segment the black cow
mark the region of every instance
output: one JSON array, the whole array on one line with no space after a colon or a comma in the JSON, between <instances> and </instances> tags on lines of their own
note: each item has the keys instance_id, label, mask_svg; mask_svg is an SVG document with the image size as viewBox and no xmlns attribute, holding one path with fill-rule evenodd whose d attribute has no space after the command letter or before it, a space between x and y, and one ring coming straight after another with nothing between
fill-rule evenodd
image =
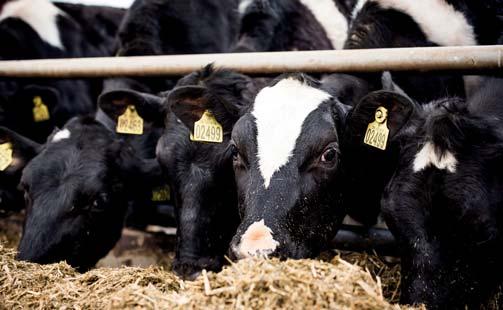
<instances>
[{"instance_id":1,"label":"black cow","mask_svg":"<svg viewBox=\"0 0 503 310\"><path fill-rule=\"evenodd\" d=\"M157 146L157 156L172 190L177 215L177 247L173 270L180 276L187 279L194 279L202 269L219 270L224 262L224 255L239 223L237 208L236 192L232 167L232 150L229 146L230 136L234 124L249 106L254 93L255 83L246 76L225 70L216 70L210 65L203 69L188 75L181 79L173 90L158 96L156 101L164 103L165 131ZM154 96L130 91L129 101L150 101ZM204 114L206 120L213 120L213 126L200 126L200 121ZM204 140L205 136L207 141L194 141L194 139ZM207 135L200 130L208 130Z\"/></svg>"},{"instance_id":2,"label":"black cow","mask_svg":"<svg viewBox=\"0 0 503 310\"><path fill-rule=\"evenodd\" d=\"M386 187L382 197L381 206L386 222L398 241L402 256L402 302L413 304L425 303L428 309L453 309L476 308L485 301L502 281L501 252L502 240L503 176L501 172L503 165L503 137L502 133L503 107L500 101L503 94L503 79L487 79L485 85L467 102L452 96L420 106L402 93L380 91L367 95L355 109L349 119L354 137L353 144L363 144L369 124L376 121L378 110L384 108L388 111L386 125L390 129L386 150L378 150L382 155L364 159L372 165L386 167L385 179ZM367 195L383 185L377 183L375 188L360 188L360 195ZM352 156L363 157L353 152Z\"/></svg>"},{"instance_id":3,"label":"black cow","mask_svg":"<svg viewBox=\"0 0 503 310\"><path fill-rule=\"evenodd\" d=\"M239 11L241 18L239 40L234 51L245 52L304 50L318 50L341 49L346 39L350 14L350 8L354 1L326 0L240 0Z\"/></svg>"},{"instance_id":4,"label":"black cow","mask_svg":"<svg viewBox=\"0 0 503 310\"><path fill-rule=\"evenodd\" d=\"M294 74L281 76L258 93L250 112L246 114L236 123L232 135L233 162L238 192L238 202L242 221L231 245L231 254L238 258L259 255L271 255L283 257L302 258L316 256L319 251L327 246L343 219L345 212L341 207L338 189L342 180L339 173L340 147L339 133L342 129L348 108L322 88L319 82L305 75Z\"/></svg>"},{"instance_id":5,"label":"black cow","mask_svg":"<svg viewBox=\"0 0 503 310\"><path fill-rule=\"evenodd\" d=\"M110 56L114 43L113 39L124 11L119 9L63 4L57 6L46 0L17 0L5 2L0 13L0 60L6 60L106 56ZM95 99L101 90L101 81L38 79L12 79L2 78L0 82L0 123L40 143L44 141L56 126L62 127L67 120L76 115L91 113L95 111Z\"/></svg>"},{"instance_id":6,"label":"black cow","mask_svg":"<svg viewBox=\"0 0 503 310\"><path fill-rule=\"evenodd\" d=\"M156 160L148 161L139 158L131 145L117 138L116 134L89 116L71 119L64 128L56 131L50 136L38 155L27 165L22 174L21 185L25 193L26 207L26 217L22 236L18 249L18 259L41 263L51 263L63 260L82 271L91 267L112 248L120 236L129 201L135 198L138 185L148 181L151 175L159 172Z\"/></svg>"},{"instance_id":7,"label":"black cow","mask_svg":"<svg viewBox=\"0 0 503 310\"><path fill-rule=\"evenodd\" d=\"M121 26L118 37L118 56L168 55L177 54L219 53L229 51L234 44L237 38L239 19L237 10L238 0L208 0L204 1L198 0L136 0L129 9ZM177 81L172 78L138 78L132 79L120 78L106 80L105 91L111 91L117 89L131 89L142 92L155 94L172 88Z\"/></svg>"}]
</instances>

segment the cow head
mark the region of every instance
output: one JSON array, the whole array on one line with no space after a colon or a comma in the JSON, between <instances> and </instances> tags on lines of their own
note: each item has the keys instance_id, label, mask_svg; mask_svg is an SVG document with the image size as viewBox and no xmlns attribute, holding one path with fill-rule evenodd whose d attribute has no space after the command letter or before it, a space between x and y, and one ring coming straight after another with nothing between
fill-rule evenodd
<instances>
[{"instance_id":1,"label":"cow head","mask_svg":"<svg viewBox=\"0 0 503 310\"><path fill-rule=\"evenodd\" d=\"M53 133L42 150L25 168L21 180L21 185L24 190L27 209L23 233L19 246L18 259L41 263L50 263L64 260L81 271L91 267L111 249L120 236L130 194L135 188L135 182L141 183L144 170L149 168L148 163L143 163L128 144L118 139L98 122L91 118L73 118L64 128Z\"/></svg>"},{"instance_id":2,"label":"cow head","mask_svg":"<svg viewBox=\"0 0 503 310\"><path fill-rule=\"evenodd\" d=\"M23 194L18 187L22 172L24 168L32 158L36 156L39 150L40 145L4 127L0 127L0 151L1 155L0 184L0 215L13 211L18 211L24 208L24 203Z\"/></svg>"},{"instance_id":3,"label":"cow head","mask_svg":"<svg viewBox=\"0 0 503 310\"><path fill-rule=\"evenodd\" d=\"M282 76L260 91L256 97L251 111L243 116L234 127L231 143L235 176L238 190L239 209L242 221L232 242L231 249L233 256L240 258L257 255L271 255L297 258L313 256L325 246L334 235L339 224L342 220L344 212L339 204L339 187L341 181L339 177L340 145L339 135L346 113L346 107L328 93L320 89L320 84L306 75L297 74Z\"/></svg>"}]
</instances>

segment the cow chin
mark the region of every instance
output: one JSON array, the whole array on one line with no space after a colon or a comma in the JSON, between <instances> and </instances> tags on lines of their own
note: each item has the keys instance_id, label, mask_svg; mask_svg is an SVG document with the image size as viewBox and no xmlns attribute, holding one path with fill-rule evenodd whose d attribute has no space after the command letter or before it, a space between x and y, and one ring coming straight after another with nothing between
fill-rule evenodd
<instances>
[{"instance_id":1,"label":"cow chin","mask_svg":"<svg viewBox=\"0 0 503 310\"><path fill-rule=\"evenodd\" d=\"M193 281L200 275L202 270L214 271L216 272L220 271L224 263L221 257L209 257L187 258L181 258L176 258L173 263L173 272L179 277L184 280Z\"/></svg>"}]
</instances>

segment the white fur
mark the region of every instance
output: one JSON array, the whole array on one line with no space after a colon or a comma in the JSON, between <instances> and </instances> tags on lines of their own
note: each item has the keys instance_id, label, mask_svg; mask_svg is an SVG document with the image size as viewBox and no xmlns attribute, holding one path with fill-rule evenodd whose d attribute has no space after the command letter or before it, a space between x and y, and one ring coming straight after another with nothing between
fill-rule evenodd
<instances>
[{"instance_id":1,"label":"white fur","mask_svg":"<svg viewBox=\"0 0 503 310\"><path fill-rule=\"evenodd\" d=\"M57 15L63 15L64 13L48 0L14 0L16 1L7 2L0 14L0 21L1 21L7 18L19 18L29 25L44 41L53 46L62 49L64 49L61 39L59 30L57 26Z\"/></svg>"},{"instance_id":2,"label":"white fur","mask_svg":"<svg viewBox=\"0 0 503 310\"><path fill-rule=\"evenodd\" d=\"M398 10L411 16L420 27L430 41L443 46L456 46L477 45L473 28L468 22L462 12L458 11L444 0L370 0L378 3L382 8Z\"/></svg>"},{"instance_id":3,"label":"white fur","mask_svg":"<svg viewBox=\"0 0 503 310\"><path fill-rule=\"evenodd\" d=\"M354 19L358 14L365 4L366 4L367 0L358 0L353 9L351 14L351 18Z\"/></svg>"},{"instance_id":4,"label":"white fur","mask_svg":"<svg viewBox=\"0 0 503 310\"><path fill-rule=\"evenodd\" d=\"M288 78L280 81L275 86L262 89L256 97L252 114L255 118L257 130L257 143L259 167L264 181L265 188L268 188L271 179L274 173L287 163L295 147L297 138L301 133L303 123L307 116L323 102L331 97L328 93L304 84L300 81L292 78Z\"/></svg>"},{"instance_id":5,"label":"white fur","mask_svg":"<svg viewBox=\"0 0 503 310\"><path fill-rule=\"evenodd\" d=\"M335 49L342 49L347 38L348 22L345 16L343 15L335 4L333 0L299 0L303 5L309 9L316 19L324 29L327 36Z\"/></svg>"},{"instance_id":6,"label":"white fur","mask_svg":"<svg viewBox=\"0 0 503 310\"><path fill-rule=\"evenodd\" d=\"M71 135L71 132L66 128L65 129L58 131L54 136L53 135L52 142L57 142L62 140L69 139Z\"/></svg>"},{"instance_id":7,"label":"white fur","mask_svg":"<svg viewBox=\"0 0 503 310\"><path fill-rule=\"evenodd\" d=\"M238 12L242 15L246 12L247 8L252 4L254 0L241 0L238 7Z\"/></svg>"},{"instance_id":8,"label":"white fur","mask_svg":"<svg viewBox=\"0 0 503 310\"><path fill-rule=\"evenodd\" d=\"M445 152L443 156L439 156L435 150L434 144L430 142L426 142L421 150L416 154L415 159L413 164L413 168L414 172L418 172L430 166L433 166L441 170L446 170L452 173L456 172L457 161L453 154L449 151Z\"/></svg>"},{"instance_id":9,"label":"white fur","mask_svg":"<svg viewBox=\"0 0 503 310\"><path fill-rule=\"evenodd\" d=\"M249 226L245 232L242 236L236 252L239 258L244 258L252 256L266 256L274 252L279 244L272 236L272 231L269 227L265 225L263 218L261 221L258 221Z\"/></svg>"}]
</instances>

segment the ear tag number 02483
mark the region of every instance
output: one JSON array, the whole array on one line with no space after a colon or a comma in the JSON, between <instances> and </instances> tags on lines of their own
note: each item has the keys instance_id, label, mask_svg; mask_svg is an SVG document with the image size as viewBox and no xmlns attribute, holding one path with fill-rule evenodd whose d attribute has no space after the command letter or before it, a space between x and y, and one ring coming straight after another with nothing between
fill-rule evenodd
<instances>
[{"instance_id":1,"label":"ear tag number 02483","mask_svg":"<svg viewBox=\"0 0 503 310\"><path fill-rule=\"evenodd\" d=\"M378 107L375 113L375 121L369 124L365 135L364 142L366 144L382 150L385 150L387 146L387 142L389 134L389 130L387 126L388 110L382 106Z\"/></svg>"},{"instance_id":2,"label":"ear tag number 02483","mask_svg":"<svg viewBox=\"0 0 503 310\"><path fill-rule=\"evenodd\" d=\"M198 142L204 142L223 143L223 129L220 123L216 120L214 116L210 111L206 110L203 114L200 120L194 123L194 133L190 135L190 140Z\"/></svg>"},{"instance_id":3,"label":"ear tag number 02483","mask_svg":"<svg viewBox=\"0 0 503 310\"><path fill-rule=\"evenodd\" d=\"M118 118L116 130L117 133L136 135L143 135L143 120L138 114L134 105L129 105L124 113L120 116Z\"/></svg>"},{"instance_id":4,"label":"ear tag number 02483","mask_svg":"<svg viewBox=\"0 0 503 310\"><path fill-rule=\"evenodd\" d=\"M41 122L49 120L50 118L48 107L45 105L40 96L35 96L33 99L34 106L32 112L33 110L33 117L35 122Z\"/></svg>"},{"instance_id":5,"label":"ear tag number 02483","mask_svg":"<svg viewBox=\"0 0 503 310\"><path fill-rule=\"evenodd\" d=\"M4 171L12 164L13 158L13 152L11 143L6 142L8 143L0 144L0 171Z\"/></svg>"}]
</instances>

